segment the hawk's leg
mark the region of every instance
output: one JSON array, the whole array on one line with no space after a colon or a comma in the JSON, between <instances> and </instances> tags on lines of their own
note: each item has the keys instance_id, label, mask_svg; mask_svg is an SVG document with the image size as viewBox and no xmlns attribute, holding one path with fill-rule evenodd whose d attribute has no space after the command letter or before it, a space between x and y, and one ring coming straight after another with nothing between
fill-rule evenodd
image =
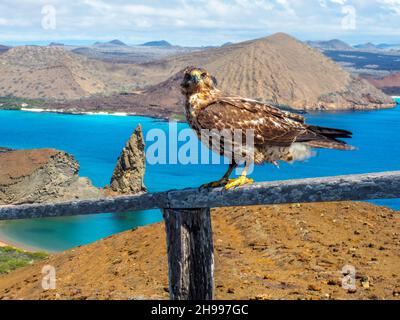
<instances>
[{"instance_id":1,"label":"hawk's leg","mask_svg":"<svg viewBox=\"0 0 400 320\"><path fill-rule=\"evenodd\" d=\"M251 184L255 181L252 179L247 178L247 174L249 169L250 163L246 161L246 165L240 177L239 177L235 179L229 180L227 184L225 185L225 189L227 190L242 186L246 185Z\"/></svg>"},{"instance_id":2,"label":"hawk's leg","mask_svg":"<svg viewBox=\"0 0 400 320\"><path fill-rule=\"evenodd\" d=\"M201 188L216 188L224 186L229 182L229 178L232 173L235 168L236 170L237 164L235 163L231 163L233 164L230 164L228 169L227 171L221 179L217 181L202 185Z\"/></svg>"}]
</instances>

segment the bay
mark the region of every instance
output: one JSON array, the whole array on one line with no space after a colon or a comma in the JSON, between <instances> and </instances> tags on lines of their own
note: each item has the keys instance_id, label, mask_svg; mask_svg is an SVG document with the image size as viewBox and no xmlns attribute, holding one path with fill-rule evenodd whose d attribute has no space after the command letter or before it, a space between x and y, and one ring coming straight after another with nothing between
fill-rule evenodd
<instances>
[{"instance_id":1,"label":"bay","mask_svg":"<svg viewBox=\"0 0 400 320\"><path fill-rule=\"evenodd\" d=\"M56 148L73 154L81 166L80 175L89 177L96 186L102 187L108 184L121 149L138 123L142 124L145 136L151 130L155 128L168 132L168 123L157 119L142 117L124 117L93 115L78 116L47 113L37 113L17 111L0 111L0 146L18 149L43 148ZM312 113L306 115L308 122L317 125L346 129L354 132L354 138L348 142L357 147L356 151L350 152L319 150L316 157L302 163L282 164L279 169L269 165L256 167L252 177L257 181L278 180L360 173L400 170L400 146L399 142L400 126L400 107L393 109L373 111L326 113ZM89 243L119 232L161 221L161 213L156 210L151 211L119 214L104 214L93 216L0 222L0 238L29 247L52 251L58 251ZM226 171L226 165L152 165L148 164L146 173L145 182L150 191L160 191L190 187L195 187L219 178ZM381 200L374 202L400 211L400 200ZM179 123L178 130L187 129L187 124Z\"/></svg>"}]
</instances>

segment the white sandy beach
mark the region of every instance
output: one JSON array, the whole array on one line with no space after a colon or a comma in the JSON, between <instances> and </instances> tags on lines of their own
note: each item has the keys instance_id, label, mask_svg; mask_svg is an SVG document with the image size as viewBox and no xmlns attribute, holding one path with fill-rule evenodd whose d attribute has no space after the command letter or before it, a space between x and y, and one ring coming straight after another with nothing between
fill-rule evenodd
<instances>
[{"instance_id":1,"label":"white sandy beach","mask_svg":"<svg viewBox=\"0 0 400 320\"><path fill-rule=\"evenodd\" d=\"M39 251L45 251L43 250L39 250L35 248L27 246L26 246L23 244L15 242L6 238L0 233L0 248L3 247L11 247L16 248L20 250L32 252Z\"/></svg>"},{"instance_id":2,"label":"white sandy beach","mask_svg":"<svg viewBox=\"0 0 400 320\"><path fill-rule=\"evenodd\" d=\"M7 247L11 246L12 247L16 247L13 245L5 239L3 238L1 238L0 241L0 248L3 247Z\"/></svg>"},{"instance_id":3,"label":"white sandy beach","mask_svg":"<svg viewBox=\"0 0 400 320\"><path fill-rule=\"evenodd\" d=\"M44 112L56 113L82 115L99 115L118 116L134 116L135 114L123 112L82 112L76 112L68 111L61 109L53 109L33 108L22 108L19 110L27 112L43 113Z\"/></svg>"},{"instance_id":4,"label":"white sandy beach","mask_svg":"<svg viewBox=\"0 0 400 320\"><path fill-rule=\"evenodd\" d=\"M0 248L3 247L7 247L11 246L12 247L16 247L16 246L12 244L2 237L1 239L0 237Z\"/></svg>"}]
</instances>

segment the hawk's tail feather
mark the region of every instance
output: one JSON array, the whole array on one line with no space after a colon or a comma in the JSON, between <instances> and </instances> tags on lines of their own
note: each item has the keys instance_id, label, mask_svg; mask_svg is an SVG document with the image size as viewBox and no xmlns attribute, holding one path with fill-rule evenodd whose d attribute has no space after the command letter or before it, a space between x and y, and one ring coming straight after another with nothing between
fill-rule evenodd
<instances>
[{"instance_id":1,"label":"hawk's tail feather","mask_svg":"<svg viewBox=\"0 0 400 320\"><path fill-rule=\"evenodd\" d=\"M330 128L317 126L309 126L308 129L320 135L331 138L352 138L352 132L346 130Z\"/></svg>"},{"instance_id":2,"label":"hawk's tail feather","mask_svg":"<svg viewBox=\"0 0 400 320\"><path fill-rule=\"evenodd\" d=\"M338 139L344 139L352 137L352 133L346 130L322 127L316 126L307 126L308 131L299 137L298 138L298 142L302 142L311 147L316 148L322 148L342 150L355 150L355 148Z\"/></svg>"},{"instance_id":3,"label":"hawk's tail feather","mask_svg":"<svg viewBox=\"0 0 400 320\"><path fill-rule=\"evenodd\" d=\"M351 151L356 150L356 148L341 141L335 140L326 139L324 140L315 140L306 142L305 144L311 147L316 148L334 149L338 150Z\"/></svg>"}]
</instances>

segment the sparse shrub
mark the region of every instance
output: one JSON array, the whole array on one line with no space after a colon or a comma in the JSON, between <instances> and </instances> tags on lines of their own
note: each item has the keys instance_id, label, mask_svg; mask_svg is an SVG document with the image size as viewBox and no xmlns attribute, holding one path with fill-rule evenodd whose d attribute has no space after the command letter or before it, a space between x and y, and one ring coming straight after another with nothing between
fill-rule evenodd
<instances>
[{"instance_id":1,"label":"sparse shrub","mask_svg":"<svg viewBox=\"0 0 400 320\"><path fill-rule=\"evenodd\" d=\"M36 261L44 259L48 256L46 253L40 252L35 253L27 252L10 247L4 247L0 249L0 274L8 273L17 269L33 263Z\"/></svg>"}]
</instances>

